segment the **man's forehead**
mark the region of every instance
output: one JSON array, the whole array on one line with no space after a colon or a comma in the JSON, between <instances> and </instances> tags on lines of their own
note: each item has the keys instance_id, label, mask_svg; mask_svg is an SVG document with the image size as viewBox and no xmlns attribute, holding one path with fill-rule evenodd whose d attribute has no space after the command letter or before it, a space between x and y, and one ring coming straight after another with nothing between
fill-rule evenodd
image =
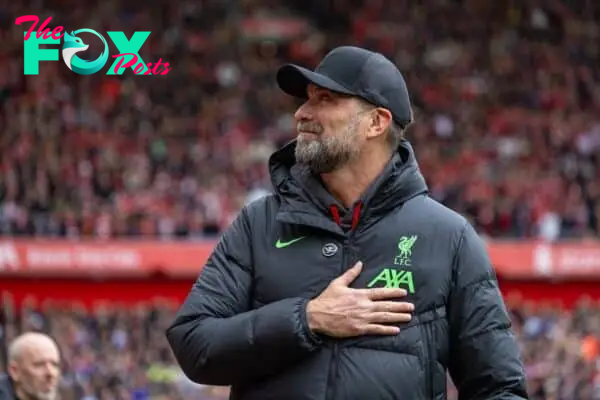
<instances>
[{"instance_id":1,"label":"man's forehead","mask_svg":"<svg viewBox=\"0 0 600 400\"><path fill-rule=\"evenodd\" d=\"M59 361L59 354L58 350L54 344L50 342L30 342L32 343L27 343L27 345L23 347L20 356L21 360L23 361L35 363L35 362L48 361Z\"/></svg>"}]
</instances>

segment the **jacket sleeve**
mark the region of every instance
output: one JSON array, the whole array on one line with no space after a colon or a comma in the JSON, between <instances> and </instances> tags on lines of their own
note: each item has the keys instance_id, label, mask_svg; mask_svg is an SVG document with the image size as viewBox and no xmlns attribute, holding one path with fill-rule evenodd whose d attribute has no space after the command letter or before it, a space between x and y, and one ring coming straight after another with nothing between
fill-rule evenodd
<instances>
[{"instance_id":1,"label":"jacket sleeve","mask_svg":"<svg viewBox=\"0 0 600 400\"><path fill-rule=\"evenodd\" d=\"M460 400L507 400L528 399L525 374L517 342L511 328L511 323L489 258L484 243L468 222L463 230L455 257L453 274L454 282L449 301L450 337L450 355L449 372L458 390Z\"/></svg>"},{"instance_id":2,"label":"jacket sleeve","mask_svg":"<svg viewBox=\"0 0 600 400\"><path fill-rule=\"evenodd\" d=\"M308 328L305 311L308 299L290 298L271 303L256 309L251 309L251 294L253 270L250 221L248 215L248 209L244 208L238 217L222 236L172 323L166 332L167 339L180 366L187 377L198 383L213 385L232 385L262 378L294 363L319 348L320 341Z\"/></svg>"}]
</instances>

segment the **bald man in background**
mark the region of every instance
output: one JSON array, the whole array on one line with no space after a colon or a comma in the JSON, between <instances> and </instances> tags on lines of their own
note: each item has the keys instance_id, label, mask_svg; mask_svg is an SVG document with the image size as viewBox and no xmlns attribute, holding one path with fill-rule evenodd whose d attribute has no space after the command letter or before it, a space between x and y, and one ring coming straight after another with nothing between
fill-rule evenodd
<instances>
[{"instance_id":1,"label":"bald man in background","mask_svg":"<svg viewBox=\"0 0 600 400\"><path fill-rule=\"evenodd\" d=\"M0 400L10 399L23 400L57 400L58 386L61 375L59 350L55 342L48 336L41 333L29 332L21 335L12 341L8 349L8 376L0 376Z\"/></svg>"}]
</instances>

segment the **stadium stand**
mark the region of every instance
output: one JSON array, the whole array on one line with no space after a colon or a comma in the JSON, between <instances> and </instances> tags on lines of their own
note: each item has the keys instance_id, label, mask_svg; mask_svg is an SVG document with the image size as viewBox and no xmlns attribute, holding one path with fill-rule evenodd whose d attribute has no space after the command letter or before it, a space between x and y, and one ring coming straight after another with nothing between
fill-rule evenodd
<instances>
[{"instance_id":1,"label":"stadium stand","mask_svg":"<svg viewBox=\"0 0 600 400\"><path fill-rule=\"evenodd\" d=\"M433 196L468 217L486 239L510 309L526 363L532 399L600 399L600 284L600 117L598 30L600 3L581 0L494 1L454 0L374 0L284 1L272 0L162 0L151 2L47 0L28 2L0 1L0 25L0 288L3 292L1 337L4 344L22 330L44 330L58 339L65 359L64 399L226 399L226 389L201 387L190 383L179 371L162 335L174 309L189 288L218 235L246 202L270 192L266 161L270 152L294 136L293 101L276 89L274 71L280 63L290 61L312 66L334 45L353 43L383 52L405 72L416 108L416 122L408 133ZM76 75L59 62L42 62L38 76L23 75L23 34L30 26L15 26L16 17L30 14L53 18L50 28L113 30L153 32L139 54L147 61L162 59L173 67L166 76ZM98 50L92 43L82 57Z\"/></svg>"}]
</instances>

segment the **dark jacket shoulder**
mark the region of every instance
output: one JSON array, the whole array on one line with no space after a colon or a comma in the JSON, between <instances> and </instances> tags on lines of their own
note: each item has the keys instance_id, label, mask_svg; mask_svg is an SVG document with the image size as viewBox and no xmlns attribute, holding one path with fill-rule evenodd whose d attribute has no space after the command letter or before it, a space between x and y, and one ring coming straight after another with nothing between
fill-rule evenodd
<instances>
[{"instance_id":1,"label":"dark jacket shoulder","mask_svg":"<svg viewBox=\"0 0 600 400\"><path fill-rule=\"evenodd\" d=\"M0 374L0 400L14 400L15 398L12 382L9 376L5 374Z\"/></svg>"}]
</instances>

